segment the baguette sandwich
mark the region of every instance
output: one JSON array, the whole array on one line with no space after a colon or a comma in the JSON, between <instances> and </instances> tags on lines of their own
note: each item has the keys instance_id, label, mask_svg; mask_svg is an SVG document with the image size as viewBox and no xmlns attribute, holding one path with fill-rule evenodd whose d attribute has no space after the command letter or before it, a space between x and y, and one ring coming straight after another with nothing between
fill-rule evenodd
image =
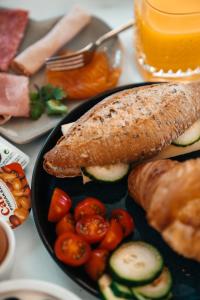
<instances>
[{"instance_id":1,"label":"baguette sandwich","mask_svg":"<svg viewBox=\"0 0 200 300\"><path fill-rule=\"evenodd\" d=\"M195 123L200 117L200 83L194 82L192 83L167 83L157 84L125 90L114 94L108 97L93 107L74 123L60 139L52 150L46 153L44 159L44 167L47 172L58 177L71 177L81 175L81 170L89 168L95 168L129 164L138 161L146 160L160 154L162 150L166 151L174 140L181 145L186 143L187 137L186 130L192 126L199 128ZM200 129L197 135L200 134Z\"/></svg>"}]
</instances>

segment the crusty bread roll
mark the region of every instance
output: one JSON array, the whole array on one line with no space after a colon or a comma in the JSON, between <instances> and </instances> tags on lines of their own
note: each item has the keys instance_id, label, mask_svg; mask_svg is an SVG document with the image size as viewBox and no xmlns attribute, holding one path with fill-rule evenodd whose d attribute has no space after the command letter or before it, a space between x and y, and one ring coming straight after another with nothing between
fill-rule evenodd
<instances>
[{"instance_id":1,"label":"crusty bread roll","mask_svg":"<svg viewBox=\"0 0 200 300\"><path fill-rule=\"evenodd\" d=\"M149 158L155 155L162 149L168 145L180 135L196 121L200 116L200 82L183 84L175 83L150 85L122 91L108 97L96 105L86 113L76 122L71 126L66 135L59 140L56 146L45 155L44 163L44 167L49 173L59 177L76 176L80 174L80 168L90 166L101 166L113 164L120 162L132 162Z\"/></svg>"},{"instance_id":2,"label":"crusty bread roll","mask_svg":"<svg viewBox=\"0 0 200 300\"><path fill-rule=\"evenodd\" d=\"M140 204L146 211L149 224L160 232L165 241L176 251L186 257L194 259L200 262L200 159L184 161L183 163L170 160L159 160L142 164L135 168L129 175L128 184L130 194L138 204Z\"/></svg>"}]
</instances>

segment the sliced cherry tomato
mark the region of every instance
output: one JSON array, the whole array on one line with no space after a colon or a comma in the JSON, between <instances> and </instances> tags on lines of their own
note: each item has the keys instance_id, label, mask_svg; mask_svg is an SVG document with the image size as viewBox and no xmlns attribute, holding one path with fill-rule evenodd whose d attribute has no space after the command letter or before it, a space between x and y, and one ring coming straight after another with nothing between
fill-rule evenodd
<instances>
[{"instance_id":1,"label":"sliced cherry tomato","mask_svg":"<svg viewBox=\"0 0 200 300\"><path fill-rule=\"evenodd\" d=\"M75 233L75 221L72 215L72 214L69 213L67 214L57 223L56 228L56 234L59 235L60 235L66 232L70 232Z\"/></svg>"},{"instance_id":2,"label":"sliced cherry tomato","mask_svg":"<svg viewBox=\"0 0 200 300\"><path fill-rule=\"evenodd\" d=\"M110 251L114 250L121 242L123 238L123 231L122 227L119 222L114 219L111 219L110 224L110 226L105 236L100 245L100 248L106 249Z\"/></svg>"},{"instance_id":3,"label":"sliced cherry tomato","mask_svg":"<svg viewBox=\"0 0 200 300\"><path fill-rule=\"evenodd\" d=\"M68 265L76 267L76 266L80 266L86 263L90 257L91 251L90 245L81 237L75 234L69 232L61 235L56 240L54 249L55 251L56 257L63 262Z\"/></svg>"},{"instance_id":4,"label":"sliced cherry tomato","mask_svg":"<svg viewBox=\"0 0 200 300\"><path fill-rule=\"evenodd\" d=\"M134 229L134 222L132 217L126 210L122 209L116 209L112 211L111 217L117 220L121 225L123 229L124 237L126 237L132 233Z\"/></svg>"},{"instance_id":5,"label":"sliced cherry tomato","mask_svg":"<svg viewBox=\"0 0 200 300\"><path fill-rule=\"evenodd\" d=\"M92 251L90 258L86 264L85 267L85 269L87 273L92 280L97 281L101 276L104 272L106 268L107 261L109 253L107 250L103 249L97 249Z\"/></svg>"},{"instance_id":6,"label":"sliced cherry tomato","mask_svg":"<svg viewBox=\"0 0 200 300\"><path fill-rule=\"evenodd\" d=\"M65 216L69 211L72 205L72 203L71 199L68 195L67 193L66 193L62 190L58 188L55 188L52 196L49 210L48 217L48 221L53 222L57 222L61 220L61 218Z\"/></svg>"},{"instance_id":7,"label":"sliced cherry tomato","mask_svg":"<svg viewBox=\"0 0 200 300\"><path fill-rule=\"evenodd\" d=\"M76 229L77 233L90 243L96 243L102 240L106 234L108 230L109 226L109 224L102 216L96 215L92 215L94 216L86 216L82 218L78 221L76 225Z\"/></svg>"},{"instance_id":8,"label":"sliced cherry tomato","mask_svg":"<svg viewBox=\"0 0 200 300\"><path fill-rule=\"evenodd\" d=\"M75 220L77 221L84 216L98 215L105 216L106 212L106 210L105 206L102 202L95 198L91 197L88 197L83 200L84 201L79 202L75 209L74 216L75 214Z\"/></svg>"}]
</instances>

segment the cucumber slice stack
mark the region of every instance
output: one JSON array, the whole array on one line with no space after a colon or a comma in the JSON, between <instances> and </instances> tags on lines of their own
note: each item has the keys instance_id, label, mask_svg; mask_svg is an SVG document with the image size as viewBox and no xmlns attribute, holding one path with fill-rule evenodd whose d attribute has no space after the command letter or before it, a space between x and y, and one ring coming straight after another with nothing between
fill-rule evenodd
<instances>
[{"instance_id":1,"label":"cucumber slice stack","mask_svg":"<svg viewBox=\"0 0 200 300\"><path fill-rule=\"evenodd\" d=\"M111 287L112 279L109 275L105 274L99 279L98 283L101 295L103 300L126 300L126 298L116 296L113 291Z\"/></svg>"},{"instance_id":2,"label":"cucumber slice stack","mask_svg":"<svg viewBox=\"0 0 200 300\"><path fill-rule=\"evenodd\" d=\"M163 258L157 249L153 246L144 242L130 242L125 244L124 244L112 253L109 262L110 275L104 274L99 281L99 287L104 300L122 300L126 299L149 300L160 299L167 300L172 298L171 290L172 288L172 277L170 272L167 267L164 267Z\"/></svg>"},{"instance_id":3,"label":"cucumber slice stack","mask_svg":"<svg viewBox=\"0 0 200 300\"><path fill-rule=\"evenodd\" d=\"M172 286L172 278L170 273L168 269L165 267L162 272L160 276L153 281L153 282L146 285L134 288L132 288L132 290L133 294L137 294L141 295L146 298L157 299L165 298L168 296Z\"/></svg>"},{"instance_id":4,"label":"cucumber slice stack","mask_svg":"<svg viewBox=\"0 0 200 300\"><path fill-rule=\"evenodd\" d=\"M117 282L118 281L112 281L111 286L111 288L113 292L115 295L115 296L128 299L132 299L133 297L133 296L132 292L130 288Z\"/></svg>"}]
</instances>

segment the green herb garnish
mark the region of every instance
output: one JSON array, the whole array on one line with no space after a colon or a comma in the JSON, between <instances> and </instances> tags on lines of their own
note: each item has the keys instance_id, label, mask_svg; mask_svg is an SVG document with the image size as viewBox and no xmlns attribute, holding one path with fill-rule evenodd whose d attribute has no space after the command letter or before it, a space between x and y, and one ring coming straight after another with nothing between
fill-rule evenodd
<instances>
[{"instance_id":1,"label":"green herb garnish","mask_svg":"<svg viewBox=\"0 0 200 300\"><path fill-rule=\"evenodd\" d=\"M33 120L36 120L40 118L41 116L45 111L45 106L44 102L40 99L39 94L36 92L31 92L30 95L30 115Z\"/></svg>"},{"instance_id":2,"label":"green herb garnish","mask_svg":"<svg viewBox=\"0 0 200 300\"><path fill-rule=\"evenodd\" d=\"M49 84L45 86L44 86L40 89L40 93L41 97L45 100L44 101L52 100L51 99L61 100L65 98L66 98L66 96L64 92L61 88L55 87L50 84Z\"/></svg>"},{"instance_id":3,"label":"green herb garnish","mask_svg":"<svg viewBox=\"0 0 200 300\"><path fill-rule=\"evenodd\" d=\"M50 84L48 84L48 85L40 87L36 86L35 84L36 91L30 93L30 104L31 112L30 114L32 119L36 120L40 118L42 114L46 111L48 115L56 115L60 114L61 115L67 113L67 106L61 102L65 99L66 99L66 95L62 89L57 87L55 87ZM52 108L53 105L53 110Z\"/></svg>"}]
</instances>

